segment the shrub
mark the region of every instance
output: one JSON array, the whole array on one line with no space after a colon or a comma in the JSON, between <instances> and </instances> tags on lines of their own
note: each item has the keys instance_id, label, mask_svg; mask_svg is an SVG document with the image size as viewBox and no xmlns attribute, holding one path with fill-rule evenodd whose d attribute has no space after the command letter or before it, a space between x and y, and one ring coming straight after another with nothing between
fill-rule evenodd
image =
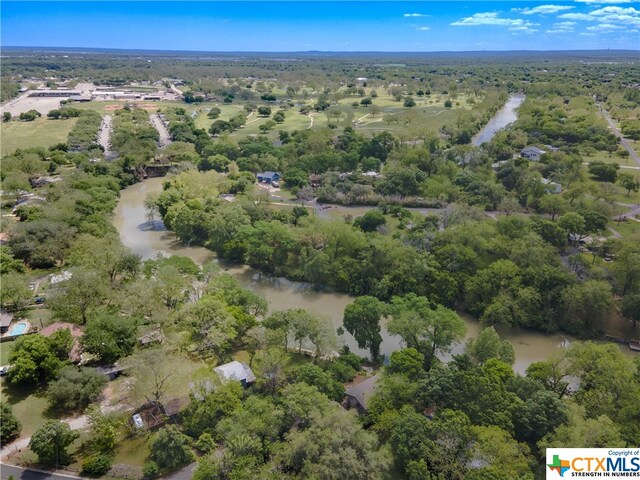
<instances>
[{"instance_id":1,"label":"shrub","mask_svg":"<svg viewBox=\"0 0 640 480\"><path fill-rule=\"evenodd\" d=\"M143 477L146 478L152 478L157 476L160 472L160 470L157 464L153 461L147 461L149 462L145 462L142 468Z\"/></svg>"},{"instance_id":2,"label":"shrub","mask_svg":"<svg viewBox=\"0 0 640 480\"><path fill-rule=\"evenodd\" d=\"M21 424L14 414L10 405L4 402L0 402L0 442L4 445L18 436L21 430Z\"/></svg>"},{"instance_id":3,"label":"shrub","mask_svg":"<svg viewBox=\"0 0 640 480\"><path fill-rule=\"evenodd\" d=\"M83 473L94 476L101 476L106 474L110 470L111 466L111 457L107 455L103 454L97 454L89 457L84 460L82 464Z\"/></svg>"}]
</instances>

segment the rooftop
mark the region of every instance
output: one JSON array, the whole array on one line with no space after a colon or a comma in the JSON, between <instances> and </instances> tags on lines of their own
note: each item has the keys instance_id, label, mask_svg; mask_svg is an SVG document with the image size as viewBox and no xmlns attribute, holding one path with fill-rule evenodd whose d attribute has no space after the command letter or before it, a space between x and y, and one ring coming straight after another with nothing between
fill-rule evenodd
<instances>
[{"instance_id":1,"label":"rooftop","mask_svg":"<svg viewBox=\"0 0 640 480\"><path fill-rule=\"evenodd\" d=\"M248 383L254 382L256 378L252 371L247 364L236 361L232 361L232 362L219 366L214 369L217 374L224 380L235 380Z\"/></svg>"},{"instance_id":2,"label":"rooftop","mask_svg":"<svg viewBox=\"0 0 640 480\"><path fill-rule=\"evenodd\" d=\"M379 375L375 375L370 377L358 384L351 387L346 390L346 395L355 399L362 408L366 410L368 402L376 390L378 385Z\"/></svg>"}]
</instances>

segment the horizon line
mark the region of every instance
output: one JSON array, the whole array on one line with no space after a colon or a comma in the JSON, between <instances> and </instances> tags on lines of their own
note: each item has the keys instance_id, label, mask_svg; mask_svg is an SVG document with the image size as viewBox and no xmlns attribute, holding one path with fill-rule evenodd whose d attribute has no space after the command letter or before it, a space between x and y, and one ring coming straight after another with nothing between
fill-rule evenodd
<instances>
[{"instance_id":1,"label":"horizon line","mask_svg":"<svg viewBox=\"0 0 640 480\"><path fill-rule=\"evenodd\" d=\"M26 45L0 46L0 56L4 51L19 50L31 50L42 49L53 50L57 49L73 51L84 50L98 50L132 52L187 53L232 54L352 54L417 54L440 53L548 53L615 52L627 52L640 53L640 46L636 49L607 48L585 49L550 49L542 50L536 49L498 50L485 49L479 50L297 50L285 51L276 50L270 51L248 50L183 50L138 48L104 47L76 46L71 47L59 46L24 46Z\"/></svg>"}]
</instances>

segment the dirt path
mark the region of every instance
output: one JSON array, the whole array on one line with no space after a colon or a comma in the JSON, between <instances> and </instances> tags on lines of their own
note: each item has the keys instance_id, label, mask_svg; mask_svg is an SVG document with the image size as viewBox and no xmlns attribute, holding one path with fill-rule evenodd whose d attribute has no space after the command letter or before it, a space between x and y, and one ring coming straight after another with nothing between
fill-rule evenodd
<instances>
[{"instance_id":1,"label":"dirt path","mask_svg":"<svg viewBox=\"0 0 640 480\"><path fill-rule=\"evenodd\" d=\"M314 121L314 116L313 118L312 114L308 114L308 116L310 120L310 124L307 128L307 129L311 129L313 127Z\"/></svg>"},{"instance_id":2,"label":"dirt path","mask_svg":"<svg viewBox=\"0 0 640 480\"><path fill-rule=\"evenodd\" d=\"M619 139L621 143L628 152L637 165L640 166L640 157L631 146L627 140L623 136L616 124L605 109L603 108L601 104L597 104L601 113L607 122L610 127L612 131Z\"/></svg>"},{"instance_id":3,"label":"dirt path","mask_svg":"<svg viewBox=\"0 0 640 480\"><path fill-rule=\"evenodd\" d=\"M31 437L22 437L8 445L4 446L0 451L0 460L11 454L22 450L28 447ZM61 421L68 424L71 430L80 430L86 428L88 425L88 416L83 415L75 418L62 419Z\"/></svg>"}]
</instances>

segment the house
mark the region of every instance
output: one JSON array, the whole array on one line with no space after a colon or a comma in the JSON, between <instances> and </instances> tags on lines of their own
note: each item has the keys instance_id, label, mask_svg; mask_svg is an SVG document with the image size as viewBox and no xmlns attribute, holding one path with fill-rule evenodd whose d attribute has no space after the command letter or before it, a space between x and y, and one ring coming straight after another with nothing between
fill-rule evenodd
<instances>
[{"instance_id":1,"label":"house","mask_svg":"<svg viewBox=\"0 0 640 480\"><path fill-rule=\"evenodd\" d=\"M63 329L69 330L73 339L72 347L69 353L69 360L74 363L79 363L81 360L81 352L80 339L84 334L83 329L78 325L65 322L56 322L40 330L39 333L46 337L50 337L56 332Z\"/></svg>"},{"instance_id":2,"label":"house","mask_svg":"<svg viewBox=\"0 0 640 480\"><path fill-rule=\"evenodd\" d=\"M558 194L562 193L562 186L559 184L545 178L541 178L541 182L544 186L544 189L547 194Z\"/></svg>"},{"instance_id":3,"label":"house","mask_svg":"<svg viewBox=\"0 0 640 480\"><path fill-rule=\"evenodd\" d=\"M166 423L174 420L179 413L186 409L190 401L188 397L174 398L164 403L156 401L150 401L140 407L134 411L131 417L131 424L139 429L154 430L162 426Z\"/></svg>"},{"instance_id":4,"label":"house","mask_svg":"<svg viewBox=\"0 0 640 480\"><path fill-rule=\"evenodd\" d=\"M119 377L127 368L127 367L116 365L109 366L102 366L96 367L96 371L101 374L105 375L109 381L112 381Z\"/></svg>"},{"instance_id":5,"label":"house","mask_svg":"<svg viewBox=\"0 0 640 480\"><path fill-rule=\"evenodd\" d=\"M375 392L377 388L380 377L379 375L374 375L355 385L350 387L346 391L346 398L344 403L346 408L356 408L360 414L367 411L368 403Z\"/></svg>"},{"instance_id":6,"label":"house","mask_svg":"<svg viewBox=\"0 0 640 480\"><path fill-rule=\"evenodd\" d=\"M55 183L61 181L62 179L61 177L47 176L34 176L29 179L30 183L33 188L37 188Z\"/></svg>"},{"instance_id":7,"label":"house","mask_svg":"<svg viewBox=\"0 0 640 480\"><path fill-rule=\"evenodd\" d=\"M141 346L147 346L155 344L159 344L164 343L165 337L160 327L147 331L145 334L138 338L139 342L140 342Z\"/></svg>"},{"instance_id":8,"label":"house","mask_svg":"<svg viewBox=\"0 0 640 480\"><path fill-rule=\"evenodd\" d=\"M231 362L217 367L214 370L218 375L222 381L240 381L244 388L256 380L255 375L247 364L236 361Z\"/></svg>"},{"instance_id":9,"label":"house","mask_svg":"<svg viewBox=\"0 0 640 480\"><path fill-rule=\"evenodd\" d=\"M3 334L7 332L13 320L13 315L7 312L1 312L0 315L0 334Z\"/></svg>"},{"instance_id":10,"label":"house","mask_svg":"<svg viewBox=\"0 0 640 480\"><path fill-rule=\"evenodd\" d=\"M258 182L272 184L273 182L277 182L281 177L279 173L277 172L271 172L267 171L267 172L258 173L257 176Z\"/></svg>"},{"instance_id":11,"label":"house","mask_svg":"<svg viewBox=\"0 0 640 480\"><path fill-rule=\"evenodd\" d=\"M539 161L542 155L546 153L546 151L534 146L527 146L521 150L521 157L526 158L533 161Z\"/></svg>"},{"instance_id":12,"label":"house","mask_svg":"<svg viewBox=\"0 0 640 480\"><path fill-rule=\"evenodd\" d=\"M321 179L320 175L315 174L311 174L310 176L309 174L309 181L312 188L316 188L320 186L321 184Z\"/></svg>"}]
</instances>

